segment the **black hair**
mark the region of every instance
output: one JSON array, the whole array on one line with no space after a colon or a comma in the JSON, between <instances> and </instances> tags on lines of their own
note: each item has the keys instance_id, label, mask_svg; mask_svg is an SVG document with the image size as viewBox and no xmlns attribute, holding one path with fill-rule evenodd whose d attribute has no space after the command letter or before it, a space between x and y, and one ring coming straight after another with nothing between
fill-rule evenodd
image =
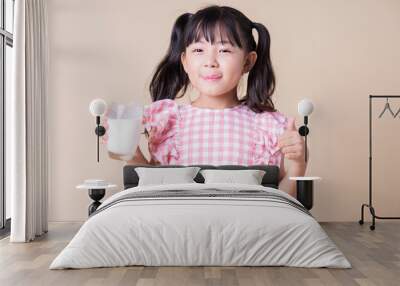
<instances>
[{"instance_id":1,"label":"black hair","mask_svg":"<svg viewBox=\"0 0 400 286\"><path fill-rule=\"evenodd\" d=\"M214 5L202 9L193 14L189 13L185 13L178 17L174 24L171 36L170 43L167 53L157 67L149 88L151 96L153 101L164 99L173 99L182 97L185 93L190 82L181 62L181 55L189 45L200 40L202 36L213 45L215 41L214 29L218 26L233 46L237 46L242 49L247 53L254 51L257 53L257 59L248 76L247 87L247 93L240 101L244 101L247 106L255 112L259 113L265 111L276 111L271 98L275 88L275 77L270 58L270 36L268 30L263 24L253 22L246 17L243 13L231 7ZM256 44L252 32L253 27L258 31L258 44ZM180 96L177 94L181 92Z\"/></svg>"}]
</instances>

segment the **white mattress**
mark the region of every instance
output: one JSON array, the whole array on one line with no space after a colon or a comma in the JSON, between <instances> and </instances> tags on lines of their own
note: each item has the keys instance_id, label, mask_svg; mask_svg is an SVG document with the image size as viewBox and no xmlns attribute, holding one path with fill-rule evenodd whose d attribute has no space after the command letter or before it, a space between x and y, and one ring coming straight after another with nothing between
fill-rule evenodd
<instances>
[{"instance_id":1,"label":"white mattress","mask_svg":"<svg viewBox=\"0 0 400 286\"><path fill-rule=\"evenodd\" d=\"M50 269L106 267L136 265L157 266L276 266L311 267L351 268L350 263L312 216L291 205L278 200L266 200L261 198L231 197L192 197L188 196L165 198L147 198L128 200L121 200L121 198L147 191L187 190L205 192L209 189L220 191L258 190L284 198L298 204L299 202L282 191L262 186L230 184L192 184L183 184L148 186L140 186L119 192L105 200L96 213L85 222L71 241L50 265Z\"/></svg>"}]
</instances>

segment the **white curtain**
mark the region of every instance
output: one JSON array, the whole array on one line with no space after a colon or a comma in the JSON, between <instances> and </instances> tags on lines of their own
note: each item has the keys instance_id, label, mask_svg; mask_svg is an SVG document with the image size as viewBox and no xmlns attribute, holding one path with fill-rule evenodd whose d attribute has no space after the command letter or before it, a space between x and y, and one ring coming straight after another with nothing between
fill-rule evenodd
<instances>
[{"instance_id":1,"label":"white curtain","mask_svg":"<svg viewBox=\"0 0 400 286\"><path fill-rule=\"evenodd\" d=\"M16 0L14 10L14 50L13 91L10 97L5 99L9 101L10 109L6 111L6 136L7 140L6 149L7 154L6 161L8 172L9 185L11 190L11 229L10 242L26 242L30 241L46 232L48 228L47 201L48 186L47 131L47 75L48 65L46 0Z\"/></svg>"}]
</instances>

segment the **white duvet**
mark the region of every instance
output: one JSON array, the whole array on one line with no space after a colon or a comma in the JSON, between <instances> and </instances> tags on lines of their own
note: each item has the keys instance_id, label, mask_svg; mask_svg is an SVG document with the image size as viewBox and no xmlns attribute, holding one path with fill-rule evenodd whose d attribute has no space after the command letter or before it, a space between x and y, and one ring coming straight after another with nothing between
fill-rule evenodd
<instances>
[{"instance_id":1,"label":"white duvet","mask_svg":"<svg viewBox=\"0 0 400 286\"><path fill-rule=\"evenodd\" d=\"M149 191L187 190L205 192L211 189L219 191L263 191L288 199L298 204L297 200L277 189L254 185L222 184L204 184L192 183L186 184L140 186L122 191L110 197L102 203L97 213L86 221L72 240L52 262L49 269L106 267L136 265L155 266L278 266L350 268L350 264L344 256L313 217L293 206L279 201L243 197L192 197L154 198L134 200L119 200L124 196Z\"/></svg>"}]
</instances>

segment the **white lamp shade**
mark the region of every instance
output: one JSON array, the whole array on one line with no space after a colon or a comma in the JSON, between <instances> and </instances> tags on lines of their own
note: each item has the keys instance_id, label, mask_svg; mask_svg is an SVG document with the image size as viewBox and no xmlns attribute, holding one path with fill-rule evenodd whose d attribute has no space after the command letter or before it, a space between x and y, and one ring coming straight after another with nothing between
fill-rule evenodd
<instances>
[{"instance_id":1,"label":"white lamp shade","mask_svg":"<svg viewBox=\"0 0 400 286\"><path fill-rule=\"evenodd\" d=\"M312 113L314 108L313 104L310 100L306 99L302 99L298 104L298 113L303 116L307 116L311 114Z\"/></svg>"},{"instance_id":2,"label":"white lamp shade","mask_svg":"<svg viewBox=\"0 0 400 286\"><path fill-rule=\"evenodd\" d=\"M91 101L89 108L90 113L94 116L102 116L105 112L107 108L107 106L106 102L102 99L98 98Z\"/></svg>"}]
</instances>

